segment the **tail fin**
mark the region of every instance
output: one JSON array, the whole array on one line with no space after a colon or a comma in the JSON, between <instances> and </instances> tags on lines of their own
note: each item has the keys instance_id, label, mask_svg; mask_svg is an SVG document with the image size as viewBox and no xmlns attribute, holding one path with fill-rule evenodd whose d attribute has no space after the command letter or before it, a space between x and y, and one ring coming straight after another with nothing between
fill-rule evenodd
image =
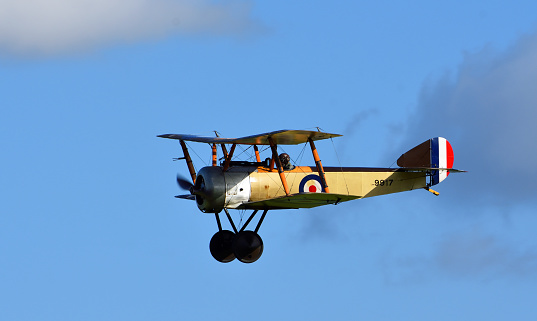
<instances>
[{"instance_id":1,"label":"tail fin","mask_svg":"<svg viewBox=\"0 0 537 321\"><path fill-rule=\"evenodd\" d=\"M424 168L431 169L431 186L440 183L449 175L449 171L445 169L452 169L454 160L453 151L450 143L444 137L436 137L426 141L413 148L399 157L396 164L400 167L411 168Z\"/></svg>"}]
</instances>

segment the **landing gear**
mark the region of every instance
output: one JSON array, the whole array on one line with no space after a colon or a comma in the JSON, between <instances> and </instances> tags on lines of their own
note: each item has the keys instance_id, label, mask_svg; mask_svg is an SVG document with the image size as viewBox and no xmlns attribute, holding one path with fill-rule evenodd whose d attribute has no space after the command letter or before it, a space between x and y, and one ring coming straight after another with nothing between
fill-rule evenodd
<instances>
[{"instance_id":1,"label":"landing gear","mask_svg":"<svg viewBox=\"0 0 537 321\"><path fill-rule=\"evenodd\" d=\"M268 210L264 211L256 227L255 231L244 230L259 210L254 211L239 232L238 232L226 208L224 209L234 231L224 230L223 231L219 217L219 214L215 214L219 230L219 231L212 236L210 243L210 251L212 256L218 261L224 263L232 262L236 257L240 262L247 263L252 263L258 260L261 256L264 248L262 239L257 233Z\"/></svg>"},{"instance_id":2,"label":"landing gear","mask_svg":"<svg viewBox=\"0 0 537 321\"><path fill-rule=\"evenodd\" d=\"M233 242L232 248L236 258L240 261L244 263L252 263L258 260L262 254L263 250L263 243L261 237L256 233L252 231L242 231L235 235Z\"/></svg>"},{"instance_id":3,"label":"landing gear","mask_svg":"<svg viewBox=\"0 0 537 321\"><path fill-rule=\"evenodd\" d=\"M218 261L223 263L227 263L232 261L235 259L235 255L232 246L235 237L235 233L231 231L227 230L220 230L211 238L210 245L210 251L212 256Z\"/></svg>"}]
</instances>

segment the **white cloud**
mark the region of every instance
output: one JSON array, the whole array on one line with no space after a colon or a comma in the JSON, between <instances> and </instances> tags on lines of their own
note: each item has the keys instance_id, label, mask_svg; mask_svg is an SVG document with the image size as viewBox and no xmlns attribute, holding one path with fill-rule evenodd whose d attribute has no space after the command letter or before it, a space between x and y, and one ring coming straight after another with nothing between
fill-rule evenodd
<instances>
[{"instance_id":1,"label":"white cloud","mask_svg":"<svg viewBox=\"0 0 537 321\"><path fill-rule=\"evenodd\" d=\"M477 53L467 54L455 74L447 74L438 80L430 80L424 85L416 112L408 123L408 133L404 143L406 147L434 136L443 136L452 142L455 154L455 167L468 170L469 174L459 175L456 178L463 188L458 189L459 199L469 202L491 202L508 205L523 201L534 201L535 182L537 178L537 150L536 146L537 132L537 88L537 33L522 38L507 51L498 54L488 47Z\"/></svg>"},{"instance_id":2,"label":"white cloud","mask_svg":"<svg viewBox=\"0 0 537 321\"><path fill-rule=\"evenodd\" d=\"M23 0L0 0L0 52L12 54L35 55L46 55L91 49L105 44L155 38L177 33L184 34L213 34L222 35L247 33L256 28L251 16L251 6L249 2L236 0L215 2L207 0Z\"/></svg>"}]
</instances>

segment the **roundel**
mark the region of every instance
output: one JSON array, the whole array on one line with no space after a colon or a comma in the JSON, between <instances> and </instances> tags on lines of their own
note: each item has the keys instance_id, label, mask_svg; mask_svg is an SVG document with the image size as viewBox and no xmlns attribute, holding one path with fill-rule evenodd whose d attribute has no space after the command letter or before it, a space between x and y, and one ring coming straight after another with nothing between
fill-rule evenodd
<instances>
[{"instance_id":1,"label":"roundel","mask_svg":"<svg viewBox=\"0 0 537 321\"><path fill-rule=\"evenodd\" d=\"M301 181L299 187L299 192L302 193L306 192L313 193L319 193L324 192L324 188L322 186L321 181L319 176L312 174L305 176Z\"/></svg>"}]
</instances>

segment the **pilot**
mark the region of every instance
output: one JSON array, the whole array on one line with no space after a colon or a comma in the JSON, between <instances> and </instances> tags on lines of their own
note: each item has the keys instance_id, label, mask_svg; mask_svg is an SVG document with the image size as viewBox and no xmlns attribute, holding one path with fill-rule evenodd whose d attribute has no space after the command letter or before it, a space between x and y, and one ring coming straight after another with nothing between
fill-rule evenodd
<instances>
[{"instance_id":1,"label":"pilot","mask_svg":"<svg viewBox=\"0 0 537 321\"><path fill-rule=\"evenodd\" d=\"M283 153L279 155L279 159L283 169L286 170L290 170L294 169L295 166L292 165L290 161L290 157L287 153Z\"/></svg>"}]
</instances>

